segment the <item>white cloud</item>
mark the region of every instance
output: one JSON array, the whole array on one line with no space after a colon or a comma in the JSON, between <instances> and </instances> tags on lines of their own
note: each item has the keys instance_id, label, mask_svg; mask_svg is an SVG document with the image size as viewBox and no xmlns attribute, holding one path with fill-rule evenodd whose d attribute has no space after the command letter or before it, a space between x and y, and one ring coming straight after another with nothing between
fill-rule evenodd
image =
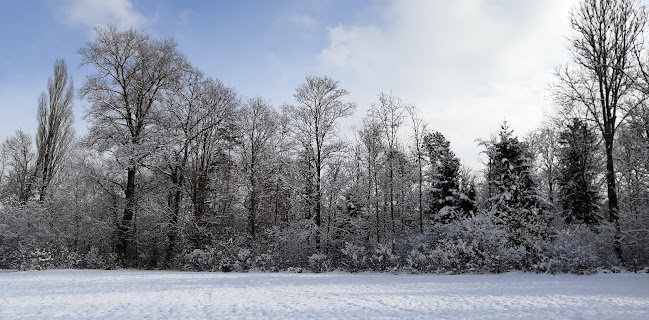
<instances>
[{"instance_id":1,"label":"white cloud","mask_svg":"<svg viewBox=\"0 0 649 320\"><path fill-rule=\"evenodd\" d=\"M85 25L90 27L103 26L110 24L117 26L119 29L138 28L148 23L148 19L134 8L133 3L129 0L66 0L62 8L63 17L68 23Z\"/></svg>"},{"instance_id":2,"label":"white cloud","mask_svg":"<svg viewBox=\"0 0 649 320\"><path fill-rule=\"evenodd\" d=\"M373 25L340 25L329 29L329 46L319 54L320 67L323 72L337 79L356 96L371 97L369 101L357 101L368 106L380 91L388 91L419 107L430 129L440 131L447 136L456 152L466 164L479 169L478 155L481 149L475 143L476 138L488 139L491 133L497 131L501 122L506 119L520 136L540 123L544 109L549 105L546 88L552 80L554 67L568 60L565 38L570 30L567 19L573 1L559 0L498 1L493 0L434 1L394 0L383 7L375 7L386 20Z\"/></svg>"}]
</instances>

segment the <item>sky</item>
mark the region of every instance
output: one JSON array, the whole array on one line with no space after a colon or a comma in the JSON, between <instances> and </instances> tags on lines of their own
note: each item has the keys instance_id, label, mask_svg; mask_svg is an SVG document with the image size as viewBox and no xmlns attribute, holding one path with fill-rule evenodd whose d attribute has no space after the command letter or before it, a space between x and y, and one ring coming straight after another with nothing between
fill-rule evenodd
<instances>
[{"instance_id":1,"label":"sky","mask_svg":"<svg viewBox=\"0 0 649 320\"><path fill-rule=\"evenodd\" d=\"M361 120L381 92L389 93L417 107L429 130L439 131L447 137L463 164L478 170L482 168L478 139L487 139L498 131L500 124L506 120L517 135L522 136L537 127L554 108L549 90L555 68L569 62L567 38L571 33L567 18L575 0L465 0L449 1L427 0L379 0L357 1L335 0L214 1L128 0L45 0L23 1L0 0L3 8L0 14L0 142L20 129L33 135L36 128L37 97L46 87L56 58L65 58L76 88L80 88L91 67L78 67L81 60L76 52L94 37L93 27L114 25L121 29L136 28L156 39L173 38L192 64L209 76L220 80L237 91L242 99L260 96L271 101L275 107L293 103L294 90L308 76L329 76L351 93L345 99L358 104L356 114L340 123L340 129L352 139L350 128ZM85 135L87 126L83 113L88 103L76 97L74 107L77 135ZM402 129L402 135L412 134L407 120Z\"/></svg>"}]
</instances>

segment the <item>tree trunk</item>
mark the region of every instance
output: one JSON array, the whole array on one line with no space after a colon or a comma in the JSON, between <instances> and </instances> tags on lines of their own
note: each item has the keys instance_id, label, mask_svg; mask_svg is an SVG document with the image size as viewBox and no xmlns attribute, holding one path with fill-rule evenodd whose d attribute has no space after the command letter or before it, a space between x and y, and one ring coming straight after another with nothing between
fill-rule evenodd
<instances>
[{"instance_id":1,"label":"tree trunk","mask_svg":"<svg viewBox=\"0 0 649 320\"><path fill-rule=\"evenodd\" d=\"M172 182L174 186L174 191L172 203L172 214L170 217L169 222L168 245L165 260L166 264L170 264L173 256L173 252L175 248L178 229L177 231L178 224L180 205L182 198L182 188L184 180L183 174L179 172L180 168L176 168L174 174L172 178Z\"/></svg>"},{"instance_id":2,"label":"tree trunk","mask_svg":"<svg viewBox=\"0 0 649 320\"><path fill-rule=\"evenodd\" d=\"M316 252L320 253L321 251L320 239L321 235L320 226L321 228L321 171L320 154L319 150L317 155L316 170L316 180L315 203L315 219L316 229L315 240Z\"/></svg>"},{"instance_id":3,"label":"tree trunk","mask_svg":"<svg viewBox=\"0 0 649 320\"><path fill-rule=\"evenodd\" d=\"M118 227L118 239L116 249L117 256L122 260L126 258L128 248L130 240L130 225L133 218L136 204L135 197L135 182L136 168L129 168L127 172L127 185L125 193L125 204L123 216L119 226Z\"/></svg>"},{"instance_id":4,"label":"tree trunk","mask_svg":"<svg viewBox=\"0 0 649 320\"><path fill-rule=\"evenodd\" d=\"M48 186L49 182L49 167L50 157L49 152L46 152L44 156L44 160L42 166L43 166L42 179L42 184L39 191L39 201L42 202L45 200L46 194L46 190Z\"/></svg>"},{"instance_id":5,"label":"tree trunk","mask_svg":"<svg viewBox=\"0 0 649 320\"><path fill-rule=\"evenodd\" d=\"M374 186L374 204L376 219L376 225L377 241L377 245L380 244L380 230L381 226L380 219L379 200L378 195L378 179L377 175L376 164L373 172Z\"/></svg>"},{"instance_id":6,"label":"tree trunk","mask_svg":"<svg viewBox=\"0 0 649 320\"><path fill-rule=\"evenodd\" d=\"M613 151L613 138L611 134L607 133L605 138L606 158L606 169L607 193L608 197L609 219L610 222L614 222L618 220L618 202L616 190L616 186L614 166Z\"/></svg>"},{"instance_id":7,"label":"tree trunk","mask_svg":"<svg viewBox=\"0 0 649 320\"><path fill-rule=\"evenodd\" d=\"M607 125L605 134L606 164L606 174L609 215L609 221L615 225L616 231L614 241L614 250L616 255L621 263L625 260L624 259L622 251L621 234L618 209L619 210L617 197L615 176L613 154L613 132Z\"/></svg>"},{"instance_id":8,"label":"tree trunk","mask_svg":"<svg viewBox=\"0 0 649 320\"><path fill-rule=\"evenodd\" d=\"M207 209L207 200L206 198L208 182L207 172L199 172L197 175L192 197L194 218L195 222L196 232L193 239L195 249L200 249L208 240L205 235L204 232L207 226L207 222L205 221L205 217Z\"/></svg>"},{"instance_id":9,"label":"tree trunk","mask_svg":"<svg viewBox=\"0 0 649 320\"><path fill-rule=\"evenodd\" d=\"M256 225L257 205L257 197L256 186L254 177L254 173L252 173L250 179L251 184L250 201L250 208L248 218L248 231L254 240L256 234L256 230L255 223Z\"/></svg>"},{"instance_id":10,"label":"tree trunk","mask_svg":"<svg viewBox=\"0 0 649 320\"><path fill-rule=\"evenodd\" d=\"M423 190L423 177L422 166L421 153L422 152L418 151L418 197L419 217L419 221L420 233L424 234L423 233L423 205L422 200Z\"/></svg>"},{"instance_id":11,"label":"tree trunk","mask_svg":"<svg viewBox=\"0 0 649 320\"><path fill-rule=\"evenodd\" d=\"M394 173L392 159L390 159L389 170L389 185L390 183L389 190L390 194L389 195L390 207L389 205L390 210L390 214L392 223L392 233L394 237L396 234L395 222L394 209Z\"/></svg>"},{"instance_id":12,"label":"tree trunk","mask_svg":"<svg viewBox=\"0 0 649 320\"><path fill-rule=\"evenodd\" d=\"M275 187L274 208L274 226L276 226L278 225L279 205L279 196L280 192L279 187L279 178L277 178Z\"/></svg>"}]
</instances>

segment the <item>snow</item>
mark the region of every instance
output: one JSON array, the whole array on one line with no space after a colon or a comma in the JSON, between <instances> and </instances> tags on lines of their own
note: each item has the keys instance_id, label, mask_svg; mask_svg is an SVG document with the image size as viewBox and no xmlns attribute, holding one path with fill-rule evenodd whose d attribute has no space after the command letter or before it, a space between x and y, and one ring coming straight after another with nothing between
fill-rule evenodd
<instances>
[{"instance_id":1,"label":"snow","mask_svg":"<svg viewBox=\"0 0 649 320\"><path fill-rule=\"evenodd\" d=\"M600 274L588 276L512 273L497 275L400 275L367 273L357 274L338 273L316 274L269 273L209 273L123 270L110 271L96 270L49 270L22 272L0 273L0 319L99 319L210 318L214 319L313 318L393 318L458 319L462 318L485 319L521 318L564 319L649 319L649 274Z\"/></svg>"}]
</instances>

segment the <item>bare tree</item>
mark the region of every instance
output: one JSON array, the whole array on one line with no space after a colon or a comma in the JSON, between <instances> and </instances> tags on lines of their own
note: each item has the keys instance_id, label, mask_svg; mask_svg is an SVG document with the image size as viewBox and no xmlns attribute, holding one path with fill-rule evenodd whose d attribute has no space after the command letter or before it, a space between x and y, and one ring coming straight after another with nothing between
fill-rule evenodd
<instances>
[{"instance_id":1,"label":"bare tree","mask_svg":"<svg viewBox=\"0 0 649 320\"><path fill-rule=\"evenodd\" d=\"M608 203L608 220L615 224L617 232L614 242L614 246L617 257L622 261L621 233L619 219L619 210L614 159L614 148L616 131L630 112L643 102L644 98L637 98L638 59L634 59L634 54L641 51L644 30L647 23L647 13L635 0L584 0L570 12L570 24L577 35L571 40L570 52L575 66L563 68L557 71L559 84L555 93L561 105L579 110L594 122L601 133L604 144L606 160L606 176Z\"/></svg>"},{"instance_id":2,"label":"bare tree","mask_svg":"<svg viewBox=\"0 0 649 320\"><path fill-rule=\"evenodd\" d=\"M191 137L189 148L190 152L188 165L189 177L189 194L192 202L196 233L194 237L194 246L199 247L210 240L207 236L211 233L209 229L215 212L223 216L228 212L233 198L233 179L231 172L233 168L232 155L237 138L237 118L240 102L234 90L225 86L218 80L208 78L202 83L196 106L195 112L187 115L193 118L196 124Z\"/></svg>"},{"instance_id":3,"label":"bare tree","mask_svg":"<svg viewBox=\"0 0 649 320\"><path fill-rule=\"evenodd\" d=\"M276 135L280 125L278 113L272 109L270 103L260 98L253 98L248 100L242 111L242 117L241 130L242 134L241 143L241 154L243 170L247 178L247 197L246 206L248 210L248 232L254 238L256 234L257 219L263 187L267 185L266 180L270 179L271 173L267 161L271 158L272 139Z\"/></svg>"},{"instance_id":4,"label":"bare tree","mask_svg":"<svg viewBox=\"0 0 649 320\"><path fill-rule=\"evenodd\" d=\"M5 183L8 190L9 195L13 196L21 203L26 203L32 196L29 186L34 163L34 154L32 150L32 139L30 135L18 129L13 137L12 135L2 143L1 153L6 167L7 175Z\"/></svg>"},{"instance_id":5,"label":"bare tree","mask_svg":"<svg viewBox=\"0 0 649 320\"><path fill-rule=\"evenodd\" d=\"M164 139L156 134L155 119L159 117L161 93L177 82L181 71L186 65L184 57L176 50L176 43L171 40L160 41L150 40L148 36L135 30L119 31L114 27L96 29L96 39L88 43L77 52L82 56L82 65L94 66L96 72L88 76L79 93L90 102L86 117L91 121L88 137L89 143L99 150L113 153L118 161L125 168L127 175L124 189L125 201L123 216L119 224L116 251L122 259L127 252L130 226L137 206L136 187L136 175L146 158L154 152L160 143L157 139Z\"/></svg>"},{"instance_id":6,"label":"bare tree","mask_svg":"<svg viewBox=\"0 0 649 320\"><path fill-rule=\"evenodd\" d=\"M374 214L376 222L375 228L377 244L379 244L381 239L380 235L381 231L381 219L379 207L379 179L378 175L379 169L379 157L383 149L382 140L376 138L381 136L382 132L381 125L373 117L369 116L363 119L362 126L358 131L358 135L365 159L367 167L367 182L366 205L369 210L374 209Z\"/></svg>"},{"instance_id":7,"label":"bare tree","mask_svg":"<svg viewBox=\"0 0 649 320\"><path fill-rule=\"evenodd\" d=\"M634 95L637 65L633 55L638 52L642 43L643 33L647 20L647 13L633 0L584 0L573 9L570 16L570 24L577 35L571 40L569 49L573 60L573 65L558 70L556 74L559 81L555 94L561 104L571 108L580 108L595 123L602 135L604 141L606 158L606 174L608 201L609 221L617 223L619 217L614 160L614 144L616 131L630 110L639 104Z\"/></svg>"},{"instance_id":8,"label":"bare tree","mask_svg":"<svg viewBox=\"0 0 649 320\"><path fill-rule=\"evenodd\" d=\"M620 129L618 140L620 146L617 150L620 167L620 186L621 204L625 213L621 218L620 224L624 229L622 239L632 252L637 253L642 252L646 255L648 251L647 242L649 238L649 106L645 105L633 111L628 120Z\"/></svg>"},{"instance_id":9,"label":"bare tree","mask_svg":"<svg viewBox=\"0 0 649 320\"><path fill-rule=\"evenodd\" d=\"M412 105L407 105L406 109L410 117L412 123L414 144L413 151L416 159L417 169L418 204L419 226L420 233L423 233L423 193L423 185L424 151L422 147L423 139L426 133L426 126L423 120L419 116L416 108Z\"/></svg>"},{"instance_id":10,"label":"bare tree","mask_svg":"<svg viewBox=\"0 0 649 320\"><path fill-rule=\"evenodd\" d=\"M315 172L314 195L313 201L315 216L316 234L315 238L317 251L321 251L320 240L321 228L322 194L321 190L323 171L327 159L337 148L334 137L336 120L351 115L357 105L353 103L340 101L343 97L349 94L347 90L339 89L337 82L328 77L307 77L305 82L298 87L294 96L298 105L287 106L286 109L292 120L297 138L313 152L313 160Z\"/></svg>"},{"instance_id":11,"label":"bare tree","mask_svg":"<svg viewBox=\"0 0 649 320\"><path fill-rule=\"evenodd\" d=\"M169 226L166 262L170 263L176 243L180 213L180 207L186 193L191 196L196 223L201 224L208 206L210 173L214 166L214 159L224 140L232 140L235 133L231 129L238 103L234 90L225 87L220 81L205 77L198 69L188 68L171 90L166 90L163 105L163 115L159 123L167 140L163 146L162 160L157 170L170 179L172 187L167 201L170 207Z\"/></svg>"},{"instance_id":12,"label":"bare tree","mask_svg":"<svg viewBox=\"0 0 649 320\"><path fill-rule=\"evenodd\" d=\"M6 182L6 176L7 172L6 172L8 164L7 165L8 160L6 155L2 152L2 149L0 145L0 195L2 195L2 187L4 187L4 183Z\"/></svg>"},{"instance_id":13,"label":"bare tree","mask_svg":"<svg viewBox=\"0 0 649 320\"><path fill-rule=\"evenodd\" d=\"M167 201L170 209L167 253L165 262L170 263L177 240L181 204L186 193L191 196L196 222L201 223L208 204L209 174L214 165L213 161L219 145L225 139L231 139L234 134L230 128L233 121L238 100L234 91L225 87L217 80L207 78L198 69L188 68L171 88L165 92L162 116L158 123L164 132L162 136L166 137L161 154L162 158L157 170L167 177L171 183L171 190Z\"/></svg>"},{"instance_id":14,"label":"bare tree","mask_svg":"<svg viewBox=\"0 0 649 320\"><path fill-rule=\"evenodd\" d=\"M390 217L392 224L392 233L396 236L395 203L395 174L399 153L399 130L403 123L405 116L405 106L401 99L384 93L379 93L379 103L373 105L370 113L378 122L382 128L381 132L383 133L385 139L387 151L388 177L388 198Z\"/></svg>"},{"instance_id":15,"label":"bare tree","mask_svg":"<svg viewBox=\"0 0 649 320\"><path fill-rule=\"evenodd\" d=\"M74 137L72 126L74 120L72 108L74 95L72 80L68 81L67 65L63 59L57 59L54 66L54 77L48 79L48 93L42 92L38 100L38 129L36 138L37 154L33 183L39 180L39 200L43 201L47 193L47 189L54 176L58 171Z\"/></svg>"},{"instance_id":16,"label":"bare tree","mask_svg":"<svg viewBox=\"0 0 649 320\"><path fill-rule=\"evenodd\" d=\"M196 144L196 140L204 130L210 130L208 126L203 126L203 121L208 120L200 103L205 81L203 74L195 69L188 69L174 86L166 94L164 100L163 117L160 124L167 130L165 135L169 139L162 154L162 167L158 170L168 177L172 185L168 201L171 212L169 218L169 226L166 262L170 263L172 258L178 232L177 227L180 214L180 207L182 200L191 148Z\"/></svg>"},{"instance_id":17,"label":"bare tree","mask_svg":"<svg viewBox=\"0 0 649 320\"><path fill-rule=\"evenodd\" d=\"M548 201L554 205L556 198L556 190L558 175L558 153L559 149L557 128L556 130L552 124L544 124L529 134L525 140L529 145L535 158L536 167L541 181L541 187L546 193ZM562 124L555 124L556 127Z\"/></svg>"}]
</instances>

